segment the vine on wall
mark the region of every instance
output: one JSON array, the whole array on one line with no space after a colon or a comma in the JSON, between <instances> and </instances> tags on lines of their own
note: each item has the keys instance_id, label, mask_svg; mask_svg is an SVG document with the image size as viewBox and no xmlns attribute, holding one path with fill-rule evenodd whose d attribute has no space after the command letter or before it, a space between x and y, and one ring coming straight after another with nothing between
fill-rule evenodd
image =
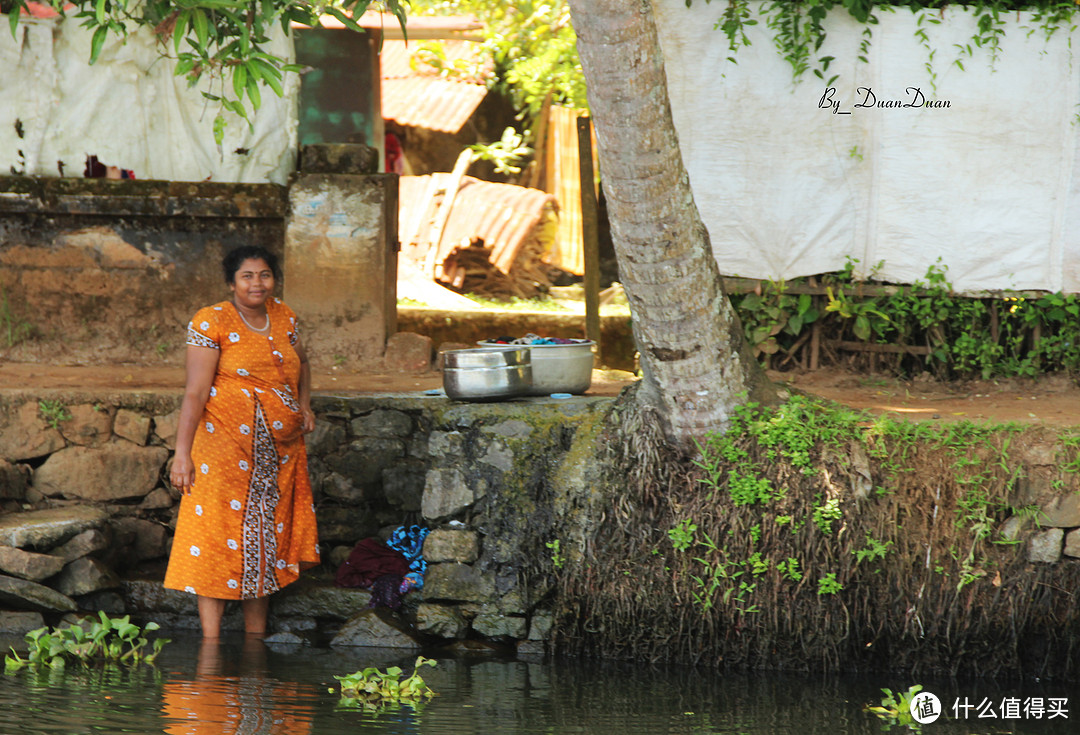
<instances>
[{"instance_id":1,"label":"vine on wall","mask_svg":"<svg viewBox=\"0 0 1080 735\"><path fill-rule=\"evenodd\" d=\"M808 71L831 84L838 78L835 74L826 79L830 65L836 57L819 55L827 35L825 21L831 11L846 12L864 27L857 60L867 61L879 12L896 12L906 9L918 15L916 37L929 53L928 70L935 54L926 33L926 26L942 22L946 7L968 8L976 18L977 28L968 43L957 47L958 56L954 63L963 70L965 56L970 59L980 50L986 50L992 64L999 56L1006 23L1022 11L1029 13L1028 32L1040 31L1048 38L1060 30L1070 31L1075 28L1074 19L1080 7L1075 0L978 0L971 2L955 2L951 0L889 0L885 2L870 0L728 0L720 18L715 25L727 38L730 51L729 60L734 62L738 48L751 44L746 28L762 22L769 28L778 53L792 66L794 78L799 79ZM694 0L686 0L687 8Z\"/></svg>"}]
</instances>

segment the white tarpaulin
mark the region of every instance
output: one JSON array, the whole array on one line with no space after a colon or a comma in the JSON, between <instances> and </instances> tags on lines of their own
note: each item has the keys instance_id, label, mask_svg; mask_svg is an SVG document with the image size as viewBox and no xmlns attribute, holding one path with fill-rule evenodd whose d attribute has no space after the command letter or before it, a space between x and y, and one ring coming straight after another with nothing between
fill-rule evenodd
<instances>
[{"instance_id":1,"label":"white tarpaulin","mask_svg":"<svg viewBox=\"0 0 1080 735\"><path fill-rule=\"evenodd\" d=\"M0 16L0 141L0 165L6 175L11 167L28 175L59 176L59 161L66 176L82 176L89 155L95 155L102 164L132 170L138 179L259 183L283 183L296 164L296 75L287 75L283 99L266 88L252 130L244 120L226 112L227 130L220 151L214 142L213 123L218 104L205 99L200 92L211 89L205 81L190 89L185 78L173 76L173 61L161 58L156 40L146 28L130 34L125 43L110 36L94 66L89 66L91 34L74 19L24 19L12 38L5 16ZM292 59L292 41L279 31L269 51ZM15 132L18 120L23 138Z\"/></svg>"},{"instance_id":2,"label":"white tarpaulin","mask_svg":"<svg viewBox=\"0 0 1080 735\"><path fill-rule=\"evenodd\" d=\"M737 50L732 64L725 34L713 28L725 4L698 0L688 9L684 0L654 0L674 119L694 195L723 274L775 280L843 269L848 257L858 259L857 274L905 284L922 279L939 258L956 290L1037 289L1080 291L1080 161L1077 156L1080 55L1080 31L1057 31L1048 41L1027 13L1010 13L999 59L976 47L971 57L957 48L971 43L976 19L965 10L929 11L943 22L925 26L933 56L931 77L928 49L916 38L917 16L907 9L877 10L868 63L856 61L864 27L839 10L827 19L828 38L817 57L835 56L827 75L840 74L832 92L810 72L794 84L790 65L777 53L765 23L747 29L753 45ZM923 106L873 106L892 101Z\"/></svg>"}]
</instances>

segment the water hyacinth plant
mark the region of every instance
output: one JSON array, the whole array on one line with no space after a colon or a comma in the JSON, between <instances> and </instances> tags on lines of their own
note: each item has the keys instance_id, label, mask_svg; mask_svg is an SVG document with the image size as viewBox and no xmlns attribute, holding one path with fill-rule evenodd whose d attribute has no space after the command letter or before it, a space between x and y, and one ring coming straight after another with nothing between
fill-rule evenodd
<instances>
[{"instance_id":1,"label":"water hyacinth plant","mask_svg":"<svg viewBox=\"0 0 1080 735\"><path fill-rule=\"evenodd\" d=\"M872 713L882 721L886 730L894 725L901 726L913 731L920 731L920 726L911 715L911 702L923 689L922 685L915 684L909 687L906 692L894 692L888 688L881 689L885 696L881 700L880 705L865 705L864 711Z\"/></svg>"},{"instance_id":2,"label":"water hyacinth plant","mask_svg":"<svg viewBox=\"0 0 1080 735\"><path fill-rule=\"evenodd\" d=\"M27 633L25 639L28 645L27 658L22 658L13 648L11 655L5 656L5 673L12 673L28 666L32 668L45 667L56 669L65 667L69 661L86 665L99 661L132 665L141 663L152 664L168 640L161 638L154 640L150 650L145 650L150 641L143 634L160 629L157 623L151 622L142 628L130 622L130 616L112 619L101 610L98 620L93 622L88 630L77 624L51 629L43 627Z\"/></svg>"},{"instance_id":3,"label":"water hyacinth plant","mask_svg":"<svg viewBox=\"0 0 1080 735\"><path fill-rule=\"evenodd\" d=\"M403 703L414 705L421 704L436 695L418 674L421 666L436 666L437 661L421 656L417 657L413 674L404 680L399 679L404 671L399 667L390 667L384 672L373 666L346 676L334 676L340 683L341 700L339 704L344 707L368 709L379 709L385 706Z\"/></svg>"}]
</instances>

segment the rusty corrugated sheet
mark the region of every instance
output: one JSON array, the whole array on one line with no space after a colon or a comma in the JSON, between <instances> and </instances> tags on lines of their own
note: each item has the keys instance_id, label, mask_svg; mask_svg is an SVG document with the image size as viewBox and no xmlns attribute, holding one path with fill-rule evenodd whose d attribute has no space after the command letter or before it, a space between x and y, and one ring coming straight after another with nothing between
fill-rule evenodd
<instances>
[{"instance_id":1,"label":"rusty corrugated sheet","mask_svg":"<svg viewBox=\"0 0 1080 735\"><path fill-rule=\"evenodd\" d=\"M411 58L420 48L420 44L389 40L384 42L380 57L382 80L382 118L407 126L420 127L453 134L458 132L470 118L486 95L487 89L482 83L442 77L428 65L411 63ZM465 41L444 41L442 45L448 62L459 59L474 60L478 54L478 44Z\"/></svg>"},{"instance_id":2,"label":"rusty corrugated sheet","mask_svg":"<svg viewBox=\"0 0 1080 735\"><path fill-rule=\"evenodd\" d=\"M452 210L441 239L442 245L439 261L456 248L480 239L492 251L491 262L500 272L509 273L523 245L531 237L536 237L540 225L559 208L555 197L543 191L514 185L489 182L466 176L462 179ZM402 243L403 252L415 261L422 262L438 233L430 232L450 174L441 173L430 176L401 176L399 220L403 226L402 237L411 241ZM432 190L439 192L432 198Z\"/></svg>"},{"instance_id":3,"label":"rusty corrugated sheet","mask_svg":"<svg viewBox=\"0 0 1080 735\"><path fill-rule=\"evenodd\" d=\"M392 120L401 125L424 128L454 134L464 126L486 95L486 90L483 86L428 77L384 79L382 83L382 119Z\"/></svg>"}]
</instances>

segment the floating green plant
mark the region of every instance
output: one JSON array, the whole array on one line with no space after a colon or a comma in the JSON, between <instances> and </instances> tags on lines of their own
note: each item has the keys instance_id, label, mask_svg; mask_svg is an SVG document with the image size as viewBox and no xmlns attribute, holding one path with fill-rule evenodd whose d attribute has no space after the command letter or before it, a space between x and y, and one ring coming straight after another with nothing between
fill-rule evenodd
<instances>
[{"instance_id":1,"label":"floating green plant","mask_svg":"<svg viewBox=\"0 0 1080 735\"><path fill-rule=\"evenodd\" d=\"M920 731L920 724L911 716L911 703L919 692L923 689L922 685L913 685L905 692L894 692L888 688L880 689L885 695L881 700L879 705L866 705L863 710L870 712L886 723L886 727L895 725L904 726L914 731Z\"/></svg>"},{"instance_id":2,"label":"floating green plant","mask_svg":"<svg viewBox=\"0 0 1080 735\"><path fill-rule=\"evenodd\" d=\"M157 638L148 652L146 648L150 642L143 633L159 630L158 624L151 622L142 628L130 622L130 616L112 619L104 612L99 612L99 620L93 622L88 630L77 624L50 629L44 627L28 632L25 637L28 647L27 658L23 658L12 648L12 654L5 657L5 673L12 673L28 666L32 668L45 667L56 669L65 667L68 662L88 664L100 661L135 665L139 663L152 664L169 639Z\"/></svg>"},{"instance_id":3,"label":"floating green plant","mask_svg":"<svg viewBox=\"0 0 1080 735\"><path fill-rule=\"evenodd\" d=\"M419 675L420 667L425 665L435 667L437 662L418 655L412 675L403 680L399 679L404 671L399 667L390 667L384 672L373 666L346 676L334 676L340 683L341 699L339 703L342 707L376 710L389 705L404 703L412 705L421 704L436 695Z\"/></svg>"}]
</instances>

